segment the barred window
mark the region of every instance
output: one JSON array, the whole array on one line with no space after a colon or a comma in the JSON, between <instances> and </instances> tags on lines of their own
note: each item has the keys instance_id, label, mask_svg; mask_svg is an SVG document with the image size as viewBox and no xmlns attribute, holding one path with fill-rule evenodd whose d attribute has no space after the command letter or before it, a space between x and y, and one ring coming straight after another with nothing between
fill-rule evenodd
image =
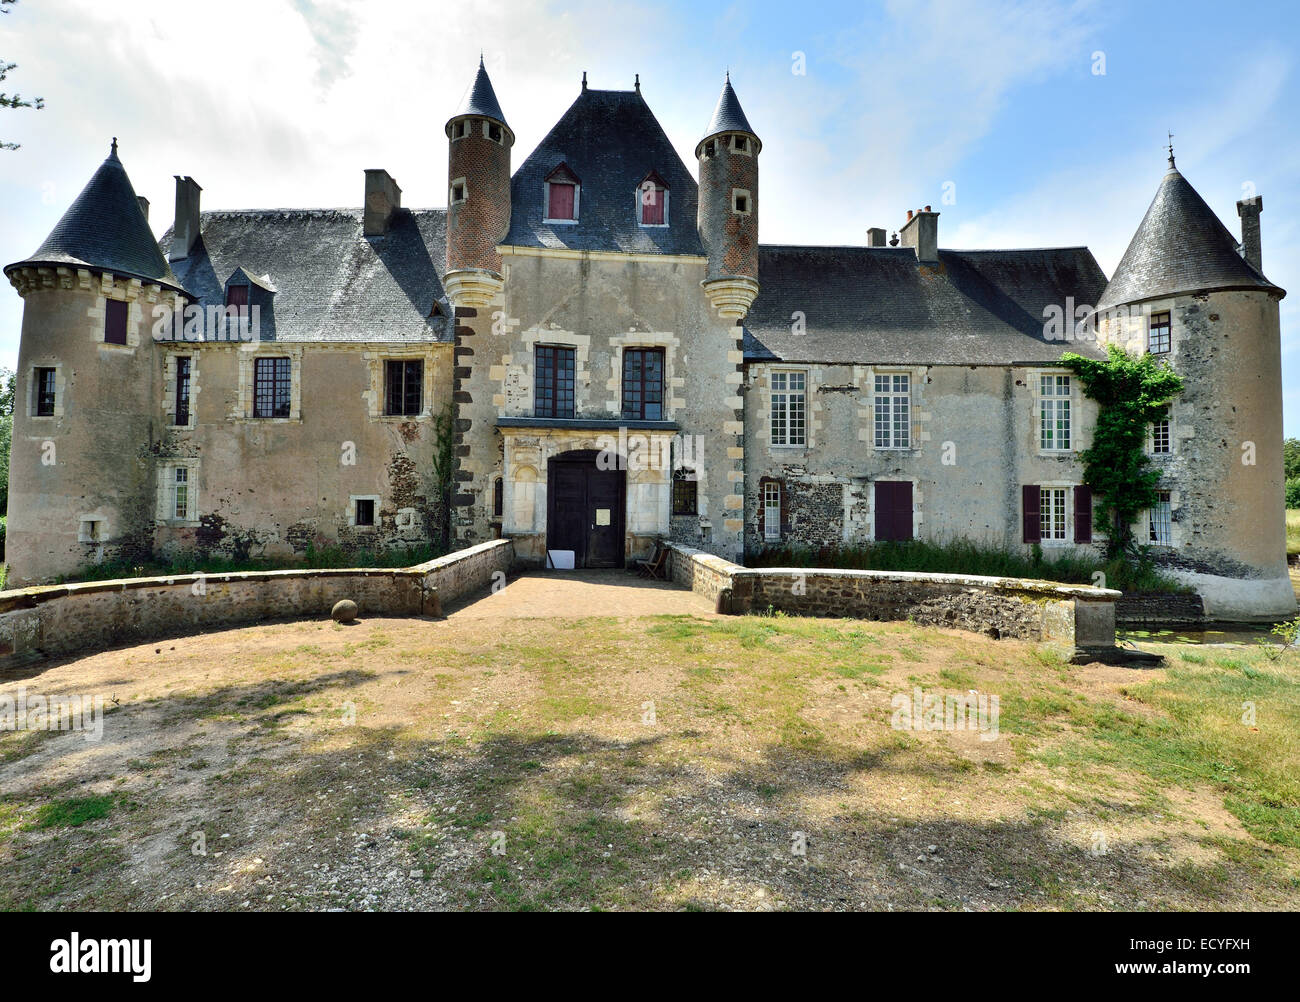
<instances>
[{"instance_id":1,"label":"barred window","mask_svg":"<svg viewBox=\"0 0 1300 1002\"><path fill-rule=\"evenodd\" d=\"M1153 353L1168 353L1171 349L1171 320L1170 313L1166 311L1151 314L1149 319L1148 342L1148 352Z\"/></svg>"},{"instance_id":2,"label":"barred window","mask_svg":"<svg viewBox=\"0 0 1300 1002\"><path fill-rule=\"evenodd\" d=\"M683 467L674 471L672 495L672 515L677 516L695 516L698 512L698 483L695 472L687 468Z\"/></svg>"},{"instance_id":3,"label":"barred window","mask_svg":"<svg viewBox=\"0 0 1300 1002\"><path fill-rule=\"evenodd\" d=\"M176 357L175 408L173 424L177 426L188 426L190 418L191 382L191 357Z\"/></svg>"},{"instance_id":4,"label":"barred window","mask_svg":"<svg viewBox=\"0 0 1300 1002\"><path fill-rule=\"evenodd\" d=\"M623 352L623 387L622 416L626 419L651 420L663 420L663 410L664 351L660 348L628 349Z\"/></svg>"},{"instance_id":5,"label":"barred window","mask_svg":"<svg viewBox=\"0 0 1300 1002\"><path fill-rule=\"evenodd\" d=\"M1148 542L1153 545L1166 546L1172 545L1171 493L1167 491L1160 491L1158 497L1157 504L1148 511Z\"/></svg>"},{"instance_id":6,"label":"barred window","mask_svg":"<svg viewBox=\"0 0 1300 1002\"><path fill-rule=\"evenodd\" d=\"M1040 491L1040 520L1041 530L1040 537L1042 541L1065 541L1067 524L1066 506L1067 502L1067 488L1043 487Z\"/></svg>"},{"instance_id":7,"label":"barred window","mask_svg":"<svg viewBox=\"0 0 1300 1002\"><path fill-rule=\"evenodd\" d=\"M1071 448L1070 377L1063 375L1041 375L1040 380L1040 449L1047 451L1065 451Z\"/></svg>"},{"instance_id":8,"label":"barred window","mask_svg":"<svg viewBox=\"0 0 1300 1002\"><path fill-rule=\"evenodd\" d=\"M535 417L572 418L575 412L574 391L575 351L572 347L545 346L539 345L535 351Z\"/></svg>"},{"instance_id":9,"label":"barred window","mask_svg":"<svg viewBox=\"0 0 1300 1002\"><path fill-rule=\"evenodd\" d=\"M771 374L771 405L770 420L771 444L785 446L805 446L806 382L805 372L797 371L776 371Z\"/></svg>"},{"instance_id":10,"label":"barred window","mask_svg":"<svg viewBox=\"0 0 1300 1002\"><path fill-rule=\"evenodd\" d=\"M875 447L879 449L910 449L910 376L906 374L876 374L875 379L874 420Z\"/></svg>"},{"instance_id":11,"label":"barred window","mask_svg":"<svg viewBox=\"0 0 1300 1002\"><path fill-rule=\"evenodd\" d=\"M385 416L412 416L420 414L422 410L423 360L386 360L385 365Z\"/></svg>"},{"instance_id":12,"label":"barred window","mask_svg":"<svg viewBox=\"0 0 1300 1002\"><path fill-rule=\"evenodd\" d=\"M254 406L253 417L258 418L289 418L291 413L292 360L287 357L255 358L254 377Z\"/></svg>"}]
</instances>

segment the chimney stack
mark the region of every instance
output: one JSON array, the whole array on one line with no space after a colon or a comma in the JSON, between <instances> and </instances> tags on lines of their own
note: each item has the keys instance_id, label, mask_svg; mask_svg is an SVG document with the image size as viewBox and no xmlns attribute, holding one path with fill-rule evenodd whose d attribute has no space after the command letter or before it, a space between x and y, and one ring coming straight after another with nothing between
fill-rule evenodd
<instances>
[{"instance_id":1,"label":"chimney stack","mask_svg":"<svg viewBox=\"0 0 1300 1002\"><path fill-rule=\"evenodd\" d=\"M927 264L938 264L937 222L939 213L931 211L930 205L923 209L915 212L908 210L908 218L900 232L902 245L913 248L920 263Z\"/></svg>"},{"instance_id":2,"label":"chimney stack","mask_svg":"<svg viewBox=\"0 0 1300 1002\"><path fill-rule=\"evenodd\" d=\"M872 227L867 230L868 244L869 247L882 247L886 246L886 231L884 228Z\"/></svg>"},{"instance_id":3,"label":"chimney stack","mask_svg":"<svg viewBox=\"0 0 1300 1002\"><path fill-rule=\"evenodd\" d=\"M171 247L168 257L170 261L180 260L187 257L200 236L200 196L201 188L192 177L175 176L176 184L175 217Z\"/></svg>"},{"instance_id":4,"label":"chimney stack","mask_svg":"<svg viewBox=\"0 0 1300 1002\"><path fill-rule=\"evenodd\" d=\"M363 224L363 235L368 236L384 235L388 231L393 213L401 207L401 189L385 169L365 169L365 178Z\"/></svg>"},{"instance_id":5,"label":"chimney stack","mask_svg":"<svg viewBox=\"0 0 1300 1002\"><path fill-rule=\"evenodd\" d=\"M137 196L137 202L147 222L149 216L149 210L150 204L148 199L143 196Z\"/></svg>"},{"instance_id":6,"label":"chimney stack","mask_svg":"<svg viewBox=\"0 0 1300 1002\"><path fill-rule=\"evenodd\" d=\"M1242 255L1249 264L1262 273L1262 250L1259 218L1262 211L1262 196L1257 195L1237 202L1237 211L1241 218L1242 238Z\"/></svg>"}]
</instances>

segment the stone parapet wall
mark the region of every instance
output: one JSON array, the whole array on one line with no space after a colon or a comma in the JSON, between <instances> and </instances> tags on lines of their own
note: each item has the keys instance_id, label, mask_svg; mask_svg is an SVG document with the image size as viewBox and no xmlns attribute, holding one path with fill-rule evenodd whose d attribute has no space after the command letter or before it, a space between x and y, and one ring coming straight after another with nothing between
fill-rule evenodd
<instances>
[{"instance_id":1,"label":"stone parapet wall","mask_svg":"<svg viewBox=\"0 0 1300 1002\"><path fill-rule=\"evenodd\" d=\"M993 636L1052 642L1075 647L1113 646L1117 591L1039 581L983 576L905 572L785 568L749 569L679 544L671 544L671 573L675 582L716 600L720 611L733 613L760 612L770 609L800 615L910 621L929 626L945 626Z\"/></svg>"},{"instance_id":2,"label":"stone parapet wall","mask_svg":"<svg viewBox=\"0 0 1300 1002\"><path fill-rule=\"evenodd\" d=\"M442 603L490 586L495 572L508 570L514 558L510 540L495 540L413 567L398 569L311 569L125 579L28 588L0 593L0 660L96 650L118 644L160 639L201 630L274 619L327 616L335 602L347 598L357 603L360 615L405 616L438 615Z\"/></svg>"},{"instance_id":3,"label":"stone parapet wall","mask_svg":"<svg viewBox=\"0 0 1300 1002\"><path fill-rule=\"evenodd\" d=\"M1127 624L1154 623L1173 625L1186 625L1199 624L1206 621L1203 599L1198 595L1193 593L1148 593L1144 594L1126 594L1116 603L1116 617L1118 622Z\"/></svg>"}]
</instances>

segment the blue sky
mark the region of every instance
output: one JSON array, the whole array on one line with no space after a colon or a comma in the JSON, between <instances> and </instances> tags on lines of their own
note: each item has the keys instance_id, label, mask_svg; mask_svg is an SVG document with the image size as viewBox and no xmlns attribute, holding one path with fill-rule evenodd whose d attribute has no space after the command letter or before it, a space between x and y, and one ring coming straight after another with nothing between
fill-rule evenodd
<instances>
[{"instance_id":1,"label":"blue sky","mask_svg":"<svg viewBox=\"0 0 1300 1002\"><path fill-rule=\"evenodd\" d=\"M574 100L584 69L593 88L628 89L639 72L644 94L688 165L728 68L749 118L762 137L763 242L862 244L869 225L898 229L907 209L930 203L940 210L940 245L965 248L1088 245L1108 275L1114 268L1164 173L1166 131L1172 129L1179 168L1236 234L1235 201L1250 189L1263 195L1264 272L1292 293L1282 304L1286 434L1300 436L1300 80L1300 4L1195 2L928 2L760 4L473 2L457 7L391 0L228 0L219 7L159 0L23 0L0 20L0 58L19 64L3 87L46 98L44 111L0 111L0 139L23 143L18 152L0 152L0 262L18 261L35 250L119 136L122 158L159 234L170 224L174 174L192 174L203 187L204 208L359 206L364 168L385 167L398 179L407 206L445 205L446 149L440 126L455 108L483 51L504 111L517 134L516 165ZM0 364L15 364L22 302L7 284L0 291Z\"/></svg>"}]
</instances>

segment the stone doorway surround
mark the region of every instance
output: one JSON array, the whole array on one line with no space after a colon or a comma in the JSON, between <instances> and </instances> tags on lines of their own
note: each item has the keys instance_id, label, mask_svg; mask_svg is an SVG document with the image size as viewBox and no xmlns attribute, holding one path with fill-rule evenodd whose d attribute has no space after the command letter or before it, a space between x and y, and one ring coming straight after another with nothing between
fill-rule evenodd
<instances>
[{"instance_id":1,"label":"stone doorway surround","mask_svg":"<svg viewBox=\"0 0 1300 1002\"><path fill-rule=\"evenodd\" d=\"M679 430L675 422L599 421L594 420L502 418L496 423L503 440L503 505L501 535L514 541L517 560L523 563L545 564L548 461L565 453L586 450L607 451L612 460L625 468L624 561L649 555L656 539L669 536L672 486L671 445Z\"/></svg>"}]
</instances>

